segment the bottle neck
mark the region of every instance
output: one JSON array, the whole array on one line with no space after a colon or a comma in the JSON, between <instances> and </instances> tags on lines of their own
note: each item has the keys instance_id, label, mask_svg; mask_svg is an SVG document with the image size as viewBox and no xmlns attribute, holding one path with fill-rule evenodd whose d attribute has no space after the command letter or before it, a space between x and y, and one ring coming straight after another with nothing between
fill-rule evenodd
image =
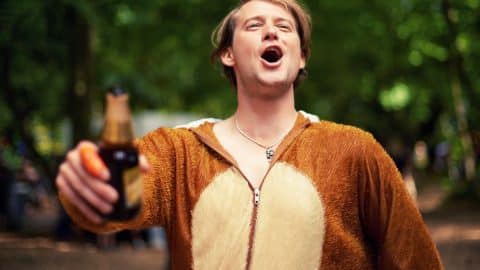
<instances>
[{"instance_id":1,"label":"bottle neck","mask_svg":"<svg viewBox=\"0 0 480 270\"><path fill-rule=\"evenodd\" d=\"M106 121L104 127L101 140L102 140L103 144L110 145L131 145L134 139L133 130L131 122L113 122Z\"/></svg>"},{"instance_id":2,"label":"bottle neck","mask_svg":"<svg viewBox=\"0 0 480 270\"><path fill-rule=\"evenodd\" d=\"M126 94L118 95L116 96L109 93L107 96L106 110L104 124L104 128L101 139L104 144L111 145L125 145L132 144L134 137L131 115L128 104L128 95Z\"/></svg>"}]
</instances>

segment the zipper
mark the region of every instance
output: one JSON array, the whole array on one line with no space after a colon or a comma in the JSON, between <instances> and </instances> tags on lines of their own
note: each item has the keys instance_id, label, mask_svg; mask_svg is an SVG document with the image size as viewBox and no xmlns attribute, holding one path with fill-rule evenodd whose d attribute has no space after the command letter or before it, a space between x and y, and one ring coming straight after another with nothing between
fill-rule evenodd
<instances>
[{"instance_id":1,"label":"zipper","mask_svg":"<svg viewBox=\"0 0 480 270\"><path fill-rule=\"evenodd\" d=\"M251 219L250 226L250 230L248 248L246 270L249 270L251 266L253 248L253 244L256 228L257 218L258 212L258 208L260 201L260 188L254 188L253 191L253 199L254 207Z\"/></svg>"},{"instance_id":2,"label":"zipper","mask_svg":"<svg viewBox=\"0 0 480 270\"><path fill-rule=\"evenodd\" d=\"M251 189L253 197L253 210L251 219L250 224L250 229L248 247L247 260L245 269L250 270L251 266L253 252L254 238L256 230L258 212L258 208L260 204L261 198L261 190L264 183L271 170L276 162L276 159L274 159L267 170L260 183L259 187L254 187L248 179L243 173L238 166L235 166L237 170L243 177Z\"/></svg>"},{"instance_id":3,"label":"zipper","mask_svg":"<svg viewBox=\"0 0 480 270\"><path fill-rule=\"evenodd\" d=\"M258 206L258 205L260 202L260 190L259 188L255 188L254 191L254 205L257 206Z\"/></svg>"}]
</instances>

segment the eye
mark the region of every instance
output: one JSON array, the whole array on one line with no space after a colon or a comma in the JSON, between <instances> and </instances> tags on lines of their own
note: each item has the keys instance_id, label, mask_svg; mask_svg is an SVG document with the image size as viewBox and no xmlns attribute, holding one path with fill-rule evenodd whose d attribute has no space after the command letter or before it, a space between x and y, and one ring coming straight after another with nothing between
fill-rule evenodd
<instances>
[{"instance_id":1,"label":"eye","mask_svg":"<svg viewBox=\"0 0 480 270\"><path fill-rule=\"evenodd\" d=\"M291 29L290 25L286 24L279 24L277 27L283 31L291 31Z\"/></svg>"},{"instance_id":2,"label":"eye","mask_svg":"<svg viewBox=\"0 0 480 270\"><path fill-rule=\"evenodd\" d=\"M247 25L247 27L248 30L254 30L260 27L261 27L261 23L259 22L254 22Z\"/></svg>"}]
</instances>

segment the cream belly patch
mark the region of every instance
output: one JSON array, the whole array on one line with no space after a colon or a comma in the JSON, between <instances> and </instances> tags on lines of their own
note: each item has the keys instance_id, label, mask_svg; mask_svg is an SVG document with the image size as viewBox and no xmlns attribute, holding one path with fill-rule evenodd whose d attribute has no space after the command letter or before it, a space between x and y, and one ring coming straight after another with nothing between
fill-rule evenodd
<instances>
[{"instance_id":1,"label":"cream belly patch","mask_svg":"<svg viewBox=\"0 0 480 270\"><path fill-rule=\"evenodd\" d=\"M195 270L216 269L246 269L248 251L252 247L250 269L318 269L320 264L325 231L324 208L318 193L309 178L288 164L279 162L271 169L262 186L255 224L251 224L254 209L253 198L254 194L244 178L232 169L226 171L217 176L202 193L192 213L192 242L193 264ZM254 243L249 248L249 238L254 229Z\"/></svg>"}]
</instances>

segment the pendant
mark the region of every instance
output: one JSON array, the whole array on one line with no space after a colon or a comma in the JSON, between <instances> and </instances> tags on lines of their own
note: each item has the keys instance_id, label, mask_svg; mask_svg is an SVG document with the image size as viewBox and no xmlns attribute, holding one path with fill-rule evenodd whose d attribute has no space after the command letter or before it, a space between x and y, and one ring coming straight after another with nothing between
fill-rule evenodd
<instances>
[{"instance_id":1,"label":"pendant","mask_svg":"<svg viewBox=\"0 0 480 270\"><path fill-rule=\"evenodd\" d=\"M272 148L266 148L266 157L269 162L270 162L273 157L275 152L274 151Z\"/></svg>"}]
</instances>

